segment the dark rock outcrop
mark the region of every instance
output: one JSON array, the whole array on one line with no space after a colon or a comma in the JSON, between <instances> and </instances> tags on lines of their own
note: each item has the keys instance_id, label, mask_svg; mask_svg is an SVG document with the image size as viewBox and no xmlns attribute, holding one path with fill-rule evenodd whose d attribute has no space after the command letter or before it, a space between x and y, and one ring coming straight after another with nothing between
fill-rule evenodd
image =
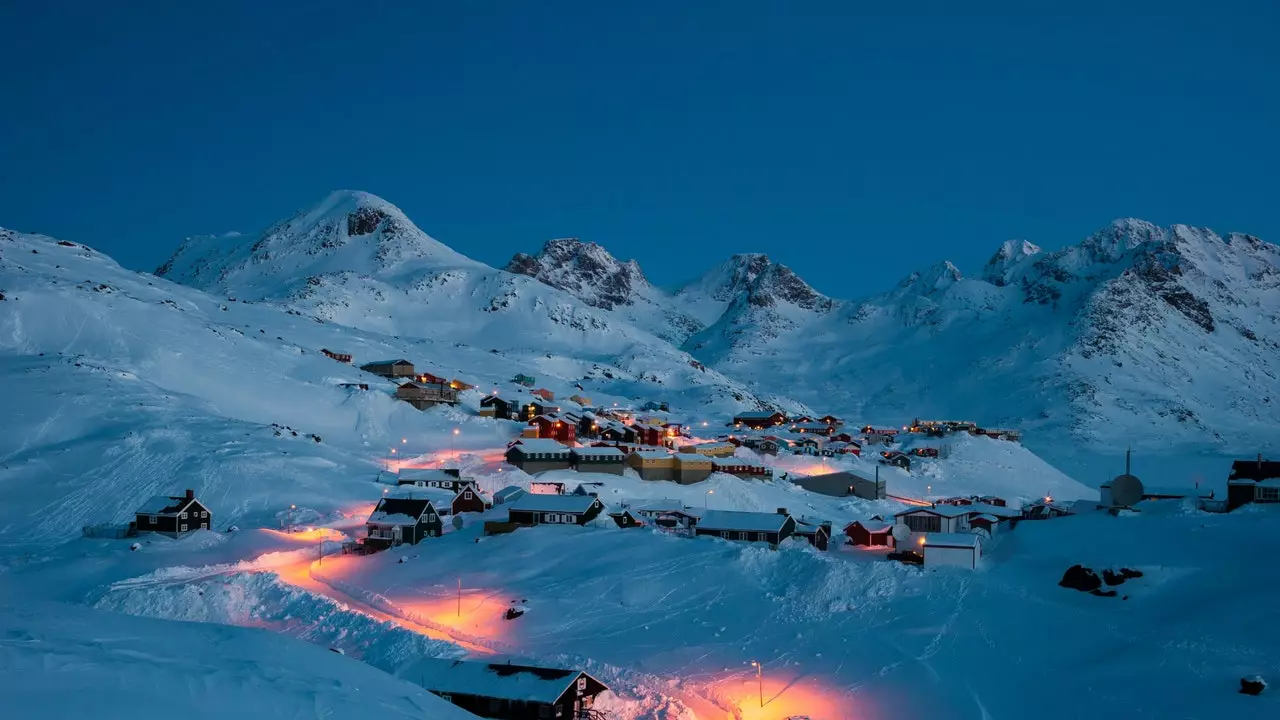
<instances>
[{"instance_id":1,"label":"dark rock outcrop","mask_svg":"<svg viewBox=\"0 0 1280 720\"><path fill-rule=\"evenodd\" d=\"M1091 569L1078 565L1072 565L1065 573L1058 585L1084 592L1091 592L1102 587L1102 580Z\"/></svg>"},{"instance_id":2,"label":"dark rock outcrop","mask_svg":"<svg viewBox=\"0 0 1280 720\"><path fill-rule=\"evenodd\" d=\"M1259 676L1252 679L1242 678L1240 681L1241 687L1238 693L1256 696L1262 693L1266 687L1266 683Z\"/></svg>"}]
</instances>

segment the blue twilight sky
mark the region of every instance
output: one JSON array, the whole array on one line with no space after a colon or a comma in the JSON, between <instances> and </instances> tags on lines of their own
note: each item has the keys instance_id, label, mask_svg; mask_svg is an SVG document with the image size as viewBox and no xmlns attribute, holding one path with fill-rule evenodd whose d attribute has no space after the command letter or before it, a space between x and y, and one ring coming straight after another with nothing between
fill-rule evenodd
<instances>
[{"instance_id":1,"label":"blue twilight sky","mask_svg":"<svg viewBox=\"0 0 1280 720\"><path fill-rule=\"evenodd\" d=\"M581 236L638 261L656 284L677 284L735 252L766 251L826 293L847 298L887 288L909 272L945 258L974 273L1003 240L1021 236L1050 248L1077 241L1120 215L1243 231L1280 243L1280 42L1280 4L1273 0L994 2L568 2L300 2L49 2L0 2L0 226L87 242L134 268L152 270L186 235L259 229L341 188L367 189L399 205L426 232L473 257L496 265L553 237Z\"/></svg>"}]
</instances>

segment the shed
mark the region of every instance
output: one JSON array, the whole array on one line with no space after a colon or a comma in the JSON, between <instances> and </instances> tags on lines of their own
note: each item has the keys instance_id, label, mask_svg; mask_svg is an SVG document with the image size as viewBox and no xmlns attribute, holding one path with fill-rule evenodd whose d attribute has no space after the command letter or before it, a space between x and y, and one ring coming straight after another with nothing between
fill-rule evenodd
<instances>
[{"instance_id":1,"label":"shed","mask_svg":"<svg viewBox=\"0 0 1280 720\"><path fill-rule=\"evenodd\" d=\"M935 533L928 536L923 545L923 552L926 566L954 566L975 569L982 556L983 541L980 535L972 533Z\"/></svg>"},{"instance_id":2,"label":"shed","mask_svg":"<svg viewBox=\"0 0 1280 720\"><path fill-rule=\"evenodd\" d=\"M464 512L483 512L491 506L484 494L474 483L466 483L457 493L450 504L452 514L457 515Z\"/></svg>"},{"instance_id":3,"label":"shed","mask_svg":"<svg viewBox=\"0 0 1280 720\"><path fill-rule=\"evenodd\" d=\"M812 545L819 550L824 551L828 550L832 527L831 521L814 520L800 517L796 522L794 536L805 538Z\"/></svg>"},{"instance_id":4,"label":"shed","mask_svg":"<svg viewBox=\"0 0 1280 720\"><path fill-rule=\"evenodd\" d=\"M512 485L503 488L494 494L494 504L502 504L511 502L527 492L523 488Z\"/></svg>"}]
</instances>

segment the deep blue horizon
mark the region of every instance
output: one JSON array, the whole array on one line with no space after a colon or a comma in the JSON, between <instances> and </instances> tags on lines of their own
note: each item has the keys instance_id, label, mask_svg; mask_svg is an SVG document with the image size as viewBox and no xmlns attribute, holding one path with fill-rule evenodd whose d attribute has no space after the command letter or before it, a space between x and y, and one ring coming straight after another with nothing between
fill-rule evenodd
<instances>
[{"instance_id":1,"label":"deep blue horizon","mask_svg":"<svg viewBox=\"0 0 1280 720\"><path fill-rule=\"evenodd\" d=\"M254 233L341 188L369 191L398 205L427 233L475 259L501 267L515 252L535 252L550 237L576 237L601 244L621 259L636 259L654 284L674 286L738 252L765 252L830 296L855 297L887 289L908 273L948 258L970 275L1007 239L1026 238L1050 250L1078 241L1120 216L1246 232L1280 243L1280 219L1274 209L1280 153L1280 94L1276 93L1280 7L1271 2L1177 3L988 3L981 10L931 1L903 8L820 1L789 8L761 2L606 4L563 1L553 13L525 3L341 3L328 0L303 4L137 2L112 6L77 2L0 5L0 23L8 29L0 60L10 71L0 78L0 226L88 243L134 269L153 270L188 236L233 231Z\"/></svg>"}]
</instances>

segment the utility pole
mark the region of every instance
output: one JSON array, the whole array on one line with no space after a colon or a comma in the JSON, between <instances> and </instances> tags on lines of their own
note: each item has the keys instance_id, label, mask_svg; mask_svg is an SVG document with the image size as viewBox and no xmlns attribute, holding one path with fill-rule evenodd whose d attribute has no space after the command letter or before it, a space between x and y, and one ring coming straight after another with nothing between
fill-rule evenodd
<instances>
[{"instance_id":1,"label":"utility pole","mask_svg":"<svg viewBox=\"0 0 1280 720\"><path fill-rule=\"evenodd\" d=\"M763 707L762 673L762 664L752 660L752 664L757 670L758 687L759 699L759 704L762 709Z\"/></svg>"},{"instance_id":2,"label":"utility pole","mask_svg":"<svg viewBox=\"0 0 1280 720\"><path fill-rule=\"evenodd\" d=\"M459 576L457 583L458 592L457 593L457 615L460 619L461 597L461 580Z\"/></svg>"},{"instance_id":3,"label":"utility pole","mask_svg":"<svg viewBox=\"0 0 1280 720\"><path fill-rule=\"evenodd\" d=\"M323 536L318 542L318 564L322 565L323 559Z\"/></svg>"}]
</instances>

